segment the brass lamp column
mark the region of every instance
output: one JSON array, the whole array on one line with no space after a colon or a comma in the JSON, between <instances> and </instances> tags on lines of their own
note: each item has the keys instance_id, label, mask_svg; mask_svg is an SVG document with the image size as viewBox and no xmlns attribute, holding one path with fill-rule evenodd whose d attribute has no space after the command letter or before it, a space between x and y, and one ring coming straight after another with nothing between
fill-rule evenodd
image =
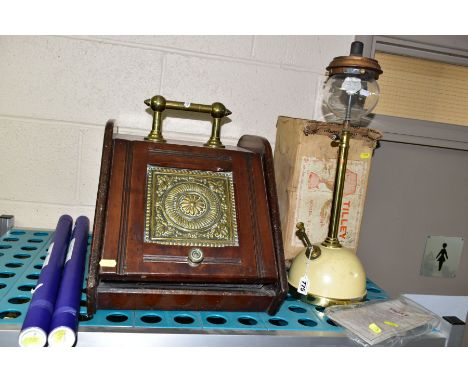
<instances>
[{"instance_id":1,"label":"brass lamp column","mask_svg":"<svg viewBox=\"0 0 468 382\"><path fill-rule=\"evenodd\" d=\"M343 195L349 147L350 132L349 131L349 121L346 121L340 139L337 166L335 177L331 210L331 216L329 225L328 236L322 244L326 247L335 248L341 248L342 246L339 241L338 236Z\"/></svg>"},{"instance_id":2,"label":"brass lamp column","mask_svg":"<svg viewBox=\"0 0 468 382\"><path fill-rule=\"evenodd\" d=\"M366 277L364 269L359 259L351 249L343 247L339 241L338 236L341 214L341 210L352 124L358 124L360 119L372 111L377 104L379 93L377 80L382 71L377 61L373 59L362 57L363 46L362 42L352 42L350 56L335 57L327 68L328 78L325 87L325 94L324 101L333 114L343 121L343 129L340 135L338 156L328 234L325 240L320 244L312 245L307 237L306 230L303 223L297 223L297 234L307 247L300 251L293 261L288 274L288 281L293 293L297 292L306 302L321 306L351 303L361 301L366 297Z\"/></svg>"}]
</instances>

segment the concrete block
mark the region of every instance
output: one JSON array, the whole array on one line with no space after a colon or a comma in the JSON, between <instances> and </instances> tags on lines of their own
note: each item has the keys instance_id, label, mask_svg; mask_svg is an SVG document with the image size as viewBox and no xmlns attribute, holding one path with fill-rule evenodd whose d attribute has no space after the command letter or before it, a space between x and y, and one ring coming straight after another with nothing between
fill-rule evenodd
<instances>
[{"instance_id":1,"label":"concrete block","mask_svg":"<svg viewBox=\"0 0 468 382\"><path fill-rule=\"evenodd\" d=\"M244 134L255 134L263 136L274 142L276 134L276 122L279 115L308 118L312 118L314 110L314 103L316 91L316 74L252 64L222 62L212 59L196 58L170 54L167 58L165 74L162 86L162 92L167 98L172 99L203 103L211 103L217 101L224 103L233 113L229 118L233 121L224 125L221 136L238 137ZM186 132L190 131L208 137L211 129L209 121L202 121L194 123L185 119L169 119L164 122L168 128L180 129Z\"/></svg>"},{"instance_id":2,"label":"concrete block","mask_svg":"<svg viewBox=\"0 0 468 382\"><path fill-rule=\"evenodd\" d=\"M7 214L11 214L15 216L15 227L32 228L55 229L59 218L61 215L66 214L70 215L75 221L78 216L82 215L87 216L90 220L90 230L92 229L94 220L94 207L75 205L66 205L44 204L37 202L27 202L29 203L4 200L0 200L0 212Z\"/></svg>"},{"instance_id":3,"label":"concrete block","mask_svg":"<svg viewBox=\"0 0 468 382\"><path fill-rule=\"evenodd\" d=\"M165 36L141 36L136 35L132 36L126 36L93 36L93 38L100 38L113 41L117 43L121 42L130 43L141 44L155 47L155 49L162 48L171 48L185 50L191 52L209 54L237 58L250 58L253 41L253 36L223 36L209 35L199 36L193 35Z\"/></svg>"},{"instance_id":4,"label":"concrete block","mask_svg":"<svg viewBox=\"0 0 468 382\"><path fill-rule=\"evenodd\" d=\"M321 66L320 53L318 43L318 36L256 36L253 51L253 57L258 60L273 63L303 68L320 74L325 69Z\"/></svg>"},{"instance_id":5,"label":"concrete block","mask_svg":"<svg viewBox=\"0 0 468 382\"><path fill-rule=\"evenodd\" d=\"M65 37L33 36L1 36L0 41L0 49L2 56L0 63L0 89L0 114L90 123L104 126L108 118L120 118L129 124L142 116L146 119L144 100L159 92L162 63L162 53L152 50L96 42L82 41Z\"/></svg>"},{"instance_id":6,"label":"concrete block","mask_svg":"<svg viewBox=\"0 0 468 382\"><path fill-rule=\"evenodd\" d=\"M0 118L0 148L1 178L2 182L0 198L11 200L45 202L54 203L76 203L76 191L79 144L79 131L76 127L64 124Z\"/></svg>"},{"instance_id":7,"label":"concrete block","mask_svg":"<svg viewBox=\"0 0 468 382\"><path fill-rule=\"evenodd\" d=\"M287 48L287 40L286 36L255 36L253 47L253 52L252 57L257 60L266 62L271 63L279 64L283 63L283 56Z\"/></svg>"},{"instance_id":8,"label":"concrete block","mask_svg":"<svg viewBox=\"0 0 468 382\"><path fill-rule=\"evenodd\" d=\"M349 54L351 43L354 41L355 37L354 35L322 35L318 37L318 47L320 54L320 66L323 68L321 73L325 73L325 69L334 57L341 56L345 56Z\"/></svg>"},{"instance_id":9,"label":"concrete block","mask_svg":"<svg viewBox=\"0 0 468 382\"><path fill-rule=\"evenodd\" d=\"M323 75L328 65L334 57L339 56L348 55L351 42L354 41L355 36L331 36L321 35L319 36L256 36L254 42L253 57L261 61L283 65L298 67Z\"/></svg>"},{"instance_id":10,"label":"concrete block","mask_svg":"<svg viewBox=\"0 0 468 382\"><path fill-rule=\"evenodd\" d=\"M101 129L91 128L81 130L81 145L80 170L80 174L78 187L79 191L79 203L83 205L95 206L99 178L104 130L104 125Z\"/></svg>"}]
</instances>

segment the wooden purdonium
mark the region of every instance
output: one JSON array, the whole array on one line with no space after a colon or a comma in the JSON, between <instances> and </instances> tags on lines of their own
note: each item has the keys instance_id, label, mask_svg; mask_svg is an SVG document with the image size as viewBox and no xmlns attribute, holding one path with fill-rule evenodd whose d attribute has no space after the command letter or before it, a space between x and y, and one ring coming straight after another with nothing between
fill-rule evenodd
<instances>
[{"instance_id":1,"label":"wooden purdonium","mask_svg":"<svg viewBox=\"0 0 468 382\"><path fill-rule=\"evenodd\" d=\"M139 137L114 134L114 122L109 120L105 132L87 287L89 314L99 309L215 310L234 311L264 311L275 314L287 292L287 285L271 148L267 140L256 136L242 136L236 147L224 148L176 141L157 142Z\"/></svg>"}]
</instances>

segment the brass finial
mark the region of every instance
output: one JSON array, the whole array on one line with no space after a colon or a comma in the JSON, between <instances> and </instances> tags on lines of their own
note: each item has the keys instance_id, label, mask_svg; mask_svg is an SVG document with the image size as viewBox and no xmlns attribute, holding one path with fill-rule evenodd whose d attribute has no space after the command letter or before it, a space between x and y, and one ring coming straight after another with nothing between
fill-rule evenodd
<instances>
[{"instance_id":1,"label":"brass finial","mask_svg":"<svg viewBox=\"0 0 468 382\"><path fill-rule=\"evenodd\" d=\"M221 123L222 118L231 114L231 111L226 108L222 103L216 102L211 105L211 115L213 118L211 135L208 141L203 145L205 146L215 148L223 148L225 147L222 143L220 139Z\"/></svg>"},{"instance_id":2,"label":"brass finial","mask_svg":"<svg viewBox=\"0 0 468 382\"><path fill-rule=\"evenodd\" d=\"M162 135L162 113L166 107L166 100L163 96L157 95L149 99L144 101L145 104L150 107L153 111L153 118L152 129L149 135L144 139L155 142L162 143L166 142Z\"/></svg>"}]
</instances>

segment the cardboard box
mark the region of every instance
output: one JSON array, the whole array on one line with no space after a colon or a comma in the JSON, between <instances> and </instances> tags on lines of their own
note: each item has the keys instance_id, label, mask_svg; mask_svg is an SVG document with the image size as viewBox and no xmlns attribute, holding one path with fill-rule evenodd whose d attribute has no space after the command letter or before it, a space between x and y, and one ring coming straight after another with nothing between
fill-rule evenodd
<instances>
[{"instance_id":1,"label":"cardboard box","mask_svg":"<svg viewBox=\"0 0 468 382\"><path fill-rule=\"evenodd\" d=\"M300 221L304 222L308 236L313 243L320 243L327 237L338 151L338 143L331 139L342 131L342 125L338 124L279 116L277 123L277 130L274 163L285 255L286 260L291 260L304 246L296 235L296 223ZM365 128L352 128L341 215L339 234L339 240L345 246L353 249L357 248L362 217L373 151L382 134L376 130Z\"/></svg>"}]
</instances>

